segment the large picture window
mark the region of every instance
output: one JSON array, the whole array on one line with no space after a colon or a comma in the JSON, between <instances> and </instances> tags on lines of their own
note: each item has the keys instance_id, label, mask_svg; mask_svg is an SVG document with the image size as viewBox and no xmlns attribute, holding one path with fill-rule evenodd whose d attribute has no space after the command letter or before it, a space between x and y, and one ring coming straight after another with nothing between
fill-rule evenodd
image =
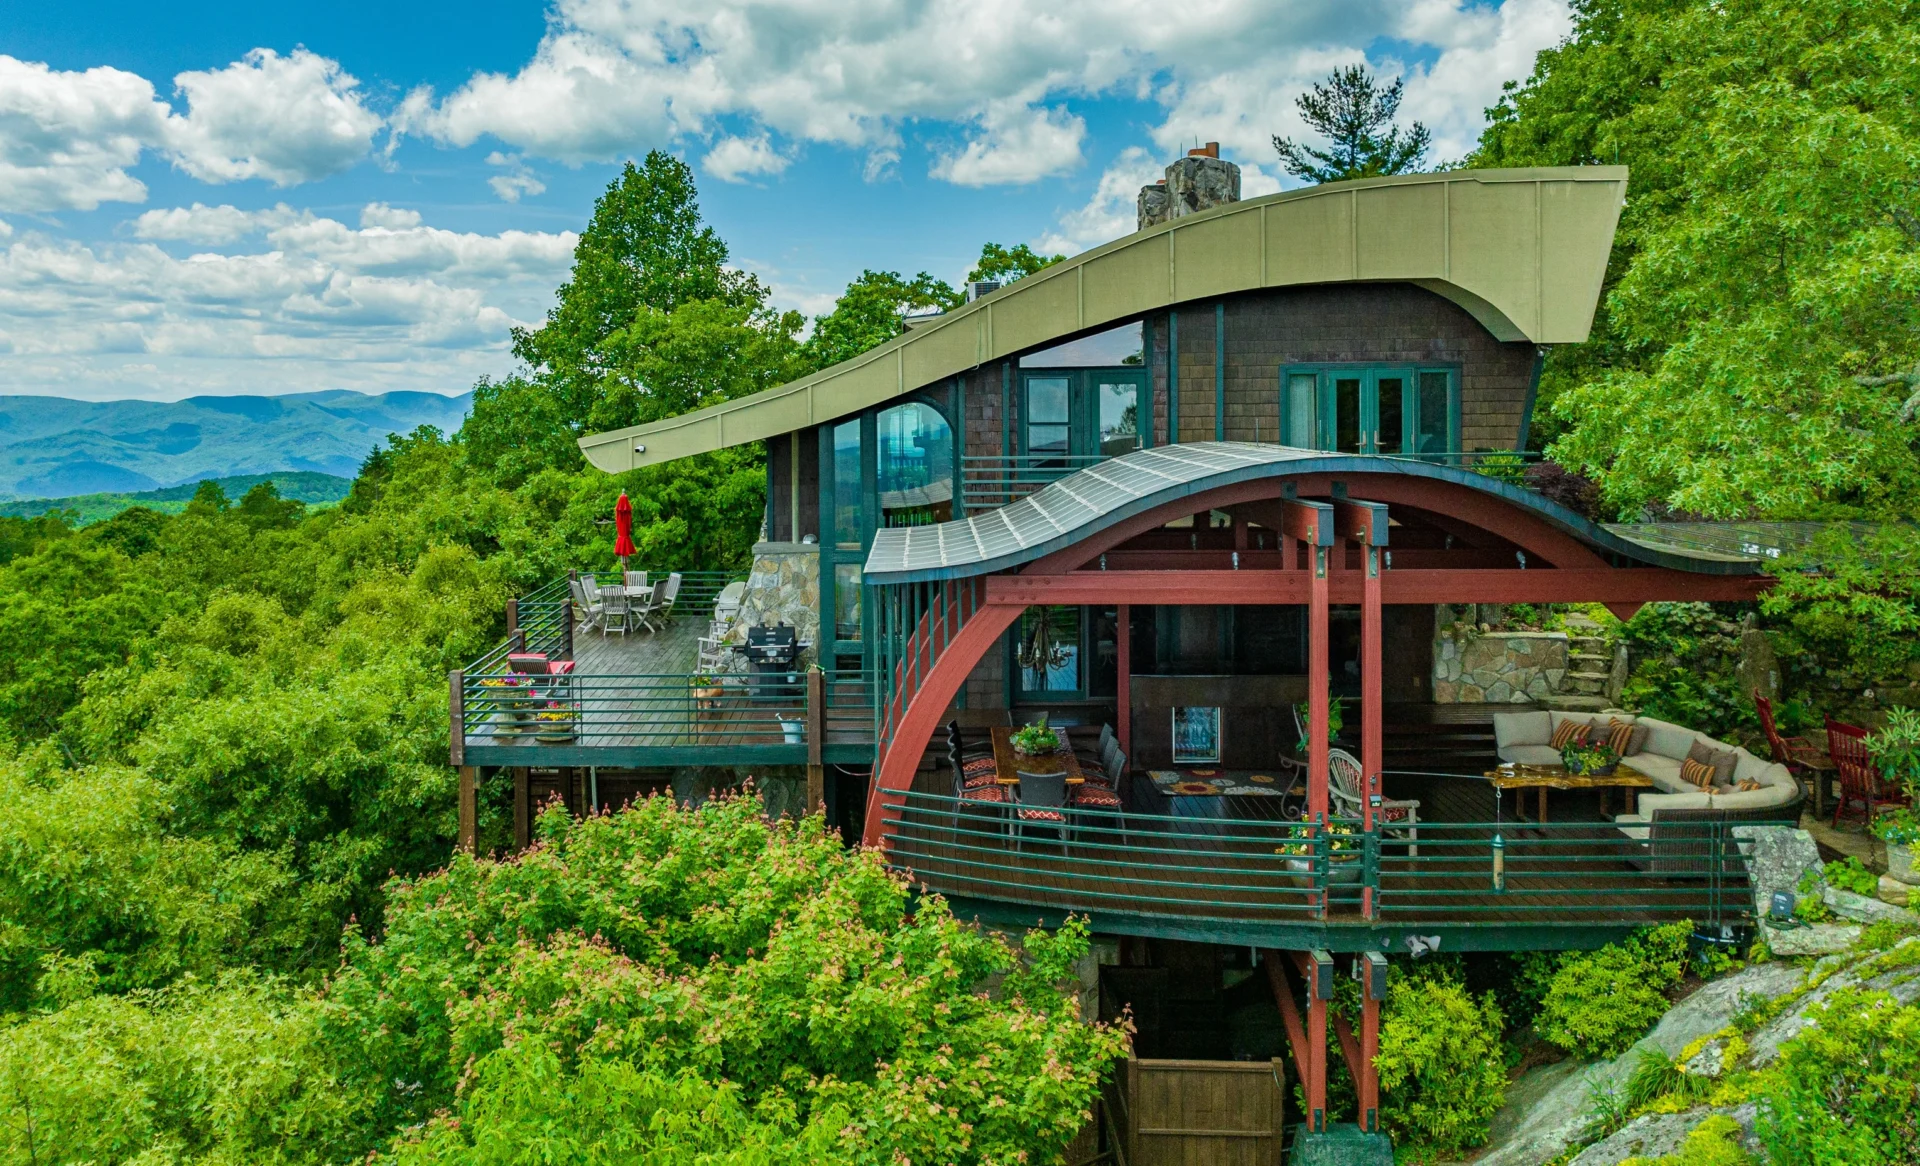
<instances>
[{"instance_id":1,"label":"large picture window","mask_svg":"<svg viewBox=\"0 0 1920 1166\"><path fill-rule=\"evenodd\" d=\"M1291 366L1282 370L1280 390L1281 441L1293 447L1394 456L1405 455L1444 461L1456 460L1459 450L1459 374L1456 367L1346 365Z\"/></svg>"}]
</instances>

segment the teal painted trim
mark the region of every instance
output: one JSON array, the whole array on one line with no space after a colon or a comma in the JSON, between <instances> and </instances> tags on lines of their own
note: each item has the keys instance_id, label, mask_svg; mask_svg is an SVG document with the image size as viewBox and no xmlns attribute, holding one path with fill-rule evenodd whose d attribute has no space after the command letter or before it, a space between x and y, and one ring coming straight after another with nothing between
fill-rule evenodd
<instances>
[{"instance_id":1,"label":"teal painted trim","mask_svg":"<svg viewBox=\"0 0 1920 1166\"><path fill-rule=\"evenodd\" d=\"M952 498L951 511L953 519L963 519L965 515L963 468L967 436L967 425L964 377L954 376L951 388L951 404L953 417L949 419L952 441Z\"/></svg>"},{"instance_id":2,"label":"teal painted trim","mask_svg":"<svg viewBox=\"0 0 1920 1166\"><path fill-rule=\"evenodd\" d=\"M1226 406L1225 385L1225 341L1224 328L1225 322L1224 301L1216 303L1215 314L1215 441L1226 441L1225 410Z\"/></svg>"},{"instance_id":3,"label":"teal painted trim","mask_svg":"<svg viewBox=\"0 0 1920 1166\"><path fill-rule=\"evenodd\" d=\"M1179 352L1177 326L1178 311L1169 309L1168 317L1167 375L1168 381L1167 412L1167 445L1176 444L1180 441L1179 408L1178 359Z\"/></svg>"},{"instance_id":4,"label":"teal painted trim","mask_svg":"<svg viewBox=\"0 0 1920 1166\"><path fill-rule=\"evenodd\" d=\"M1144 399L1136 426L1139 432L1142 449L1151 449L1154 443L1155 419L1153 385L1154 375L1153 328L1151 319L1143 319L1141 323L1142 335L1142 369L1145 375Z\"/></svg>"},{"instance_id":5,"label":"teal painted trim","mask_svg":"<svg viewBox=\"0 0 1920 1166\"><path fill-rule=\"evenodd\" d=\"M610 768L662 768L680 766L806 765L808 760L806 745L573 746L536 744L508 746L468 746L464 764L483 766L594 766ZM877 756L874 745L835 743L823 747L824 764L871 765Z\"/></svg>"},{"instance_id":6,"label":"teal painted trim","mask_svg":"<svg viewBox=\"0 0 1920 1166\"><path fill-rule=\"evenodd\" d=\"M1574 924L1447 923L1415 924L1278 923L1258 924L1105 911L1069 911L976 897L944 895L955 917L1006 927L1059 929L1070 915L1085 919L1095 935L1131 936L1282 950L1374 951L1405 954L1410 937L1441 937L1441 951L1511 952L1516 951L1589 950L1629 937L1639 926L1586 922Z\"/></svg>"},{"instance_id":7,"label":"teal painted trim","mask_svg":"<svg viewBox=\"0 0 1920 1166\"><path fill-rule=\"evenodd\" d=\"M1515 448L1518 453L1528 449L1531 432L1531 421L1537 402L1538 391L1548 349L1544 346L1537 346L1524 401L1522 414ZM1457 448L1458 440L1456 435L1454 443Z\"/></svg>"}]
</instances>

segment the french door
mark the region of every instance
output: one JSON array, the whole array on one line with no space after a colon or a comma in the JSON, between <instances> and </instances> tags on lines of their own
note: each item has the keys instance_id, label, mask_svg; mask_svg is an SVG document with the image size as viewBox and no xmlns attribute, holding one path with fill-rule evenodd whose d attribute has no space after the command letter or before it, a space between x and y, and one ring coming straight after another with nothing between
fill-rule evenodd
<instances>
[{"instance_id":1,"label":"french door","mask_svg":"<svg viewBox=\"0 0 1920 1166\"><path fill-rule=\"evenodd\" d=\"M1296 366L1283 370L1281 392L1282 443L1297 447L1342 452L1446 458L1458 451L1458 377L1454 369L1386 366Z\"/></svg>"}]
</instances>

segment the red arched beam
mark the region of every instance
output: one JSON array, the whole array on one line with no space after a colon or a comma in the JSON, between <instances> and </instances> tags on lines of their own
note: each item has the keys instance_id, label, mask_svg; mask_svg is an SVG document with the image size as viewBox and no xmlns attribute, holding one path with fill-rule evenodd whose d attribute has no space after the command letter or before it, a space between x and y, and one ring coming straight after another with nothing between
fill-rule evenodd
<instances>
[{"instance_id":1,"label":"red arched beam","mask_svg":"<svg viewBox=\"0 0 1920 1166\"><path fill-rule=\"evenodd\" d=\"M1024 610L1024 604L983 605L950 641L929 670L924 673L896 725L882 755L874 787L870 793L863 830L863 843L870 846L882 845L882 808L886 795L908 791L928 741L968 675Z\"/></svg>"},{"instance_id":2,"label":"red arched beam","mask_svg":"<svg viewBox=\"0 0 1920 1166\"><path fill-rule=\"evenodd\" d=\"M1380 574L1381 599L1384 604L1589 602L1632 604L1661 601L1752 601L1774 581L1765 575L1732 576L1699 574L1662 568L1601 568L1597 569L1389 570ZM1310 601L1308 572L1295 570L1121 571L1085 570L1056 575L1005 575L988 577L985 605L1078 604L1224 604L1303 605ZM1330 602L1356 606L1364 601L1364 574L1350 571L1329 575Z\"/></svg>"}]
</instances>

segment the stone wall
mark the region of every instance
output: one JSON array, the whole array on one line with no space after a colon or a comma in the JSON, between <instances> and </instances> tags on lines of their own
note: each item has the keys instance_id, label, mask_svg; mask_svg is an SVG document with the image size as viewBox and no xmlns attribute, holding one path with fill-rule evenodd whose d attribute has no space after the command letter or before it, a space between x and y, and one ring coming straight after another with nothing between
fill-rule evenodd
<instances>
[{"instance_id":1,"label":"stone wall","mask_svg":"<svg viewBox=\"0 0 1920 1166\"><path fill-rule=\"evenodd\" d=\"M819 547L813 544L763 542L755 545L753 564L742 601L740 617L731 636L734 643L745 643L747 628L765 623L786 623L794 626L798 639L817 642L819 626Z\"/></svg>"},{"instance_id":2,"label":"stone wall","mask_svg":"<svg viewBox=\"0 0 1920 1166\"><path fill-rule=\"evenodd\" d=\"M1433 690L1435 703L1532 703L1557 692L1567 672L1569 661L1569 637L1564 632L1478 631L1462 624L1439 627L1435 638Z\"/></svg>"}]
</instances>

